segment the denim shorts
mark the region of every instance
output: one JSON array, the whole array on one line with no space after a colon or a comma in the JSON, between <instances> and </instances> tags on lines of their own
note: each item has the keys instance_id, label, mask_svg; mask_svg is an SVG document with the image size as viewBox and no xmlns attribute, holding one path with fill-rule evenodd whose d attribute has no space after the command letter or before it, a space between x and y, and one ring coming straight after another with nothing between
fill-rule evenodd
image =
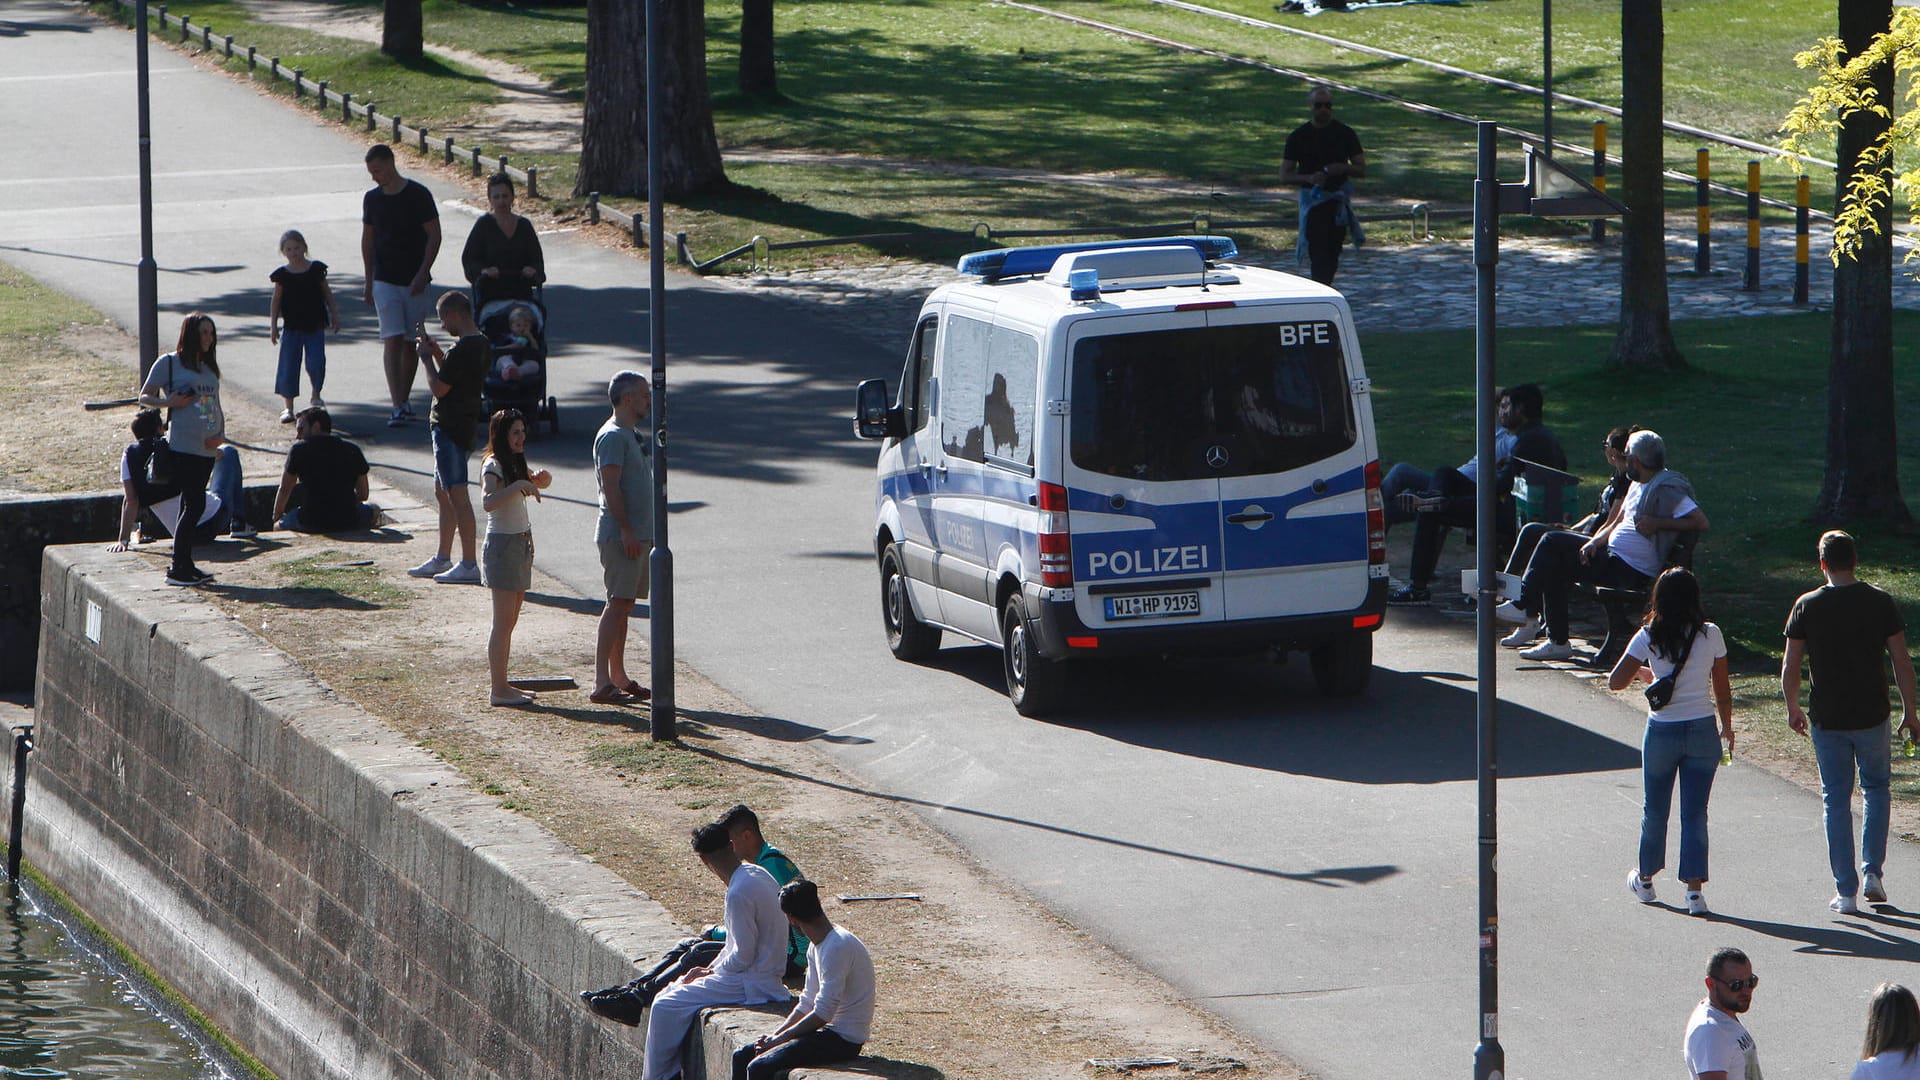
<instances>
[{"instance_id":1,"label":"denim shorts","mask_svg":"<svg viewBox=\"0 0 1920 1080\"><path fill-rule=\"evenodd\" d=\"M469 484L469 461L472 451L461 447L438 426L430 428L430 434L435 466L434 472L436 485L445 490Z\"/></svg>"}]
</instances>

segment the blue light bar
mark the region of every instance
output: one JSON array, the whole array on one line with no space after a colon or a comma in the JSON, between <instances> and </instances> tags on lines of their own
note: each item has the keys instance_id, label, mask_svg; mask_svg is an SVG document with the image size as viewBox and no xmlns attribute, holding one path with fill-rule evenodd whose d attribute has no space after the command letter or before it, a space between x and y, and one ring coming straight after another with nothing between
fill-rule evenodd
<instances>
[{"instance_id":1,"label":"blue light bar","mask_svg":"<svg viewBox=\"0 0 1920 1080\"><path fill-rule=\"evenodd\" d=\"M1078 252L1125 248L1154 247L1192 247L1209 263L1237 257L1237 248L1231 237L1202 235L1143 238L1071 244L1022 247L977 252L962 256L957 265L959 273L977 276L989 282L1003 278L1047 273L1061 255Z\"/></svg>"}]
</instances>

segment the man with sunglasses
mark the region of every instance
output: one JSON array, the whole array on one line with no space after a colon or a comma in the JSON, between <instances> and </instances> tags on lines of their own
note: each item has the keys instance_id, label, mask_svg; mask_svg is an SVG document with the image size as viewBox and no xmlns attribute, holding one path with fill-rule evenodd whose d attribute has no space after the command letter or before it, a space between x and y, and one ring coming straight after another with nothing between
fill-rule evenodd
<instances>
[{"instance_id":1,"label":"man with sunglasses","mask_svg":"<svg viewBox=\"0 0 1920 1080\"><path fill-rule=\"evenodd\" d=\"M1686 1030L1684 1054L1689 1076L1697 1080L1762 1080L1754 1040L1738 1018L1750 1008L1758 980L1745 953L1737 948L1723 947L1711 956L1705 982L1708 996L1693 1009Z\"/></svg>"},{"instance_id":2,"label":"man with sunglasses","mask_svg":"<svg viewBox=\"0 0 1920 1080\"><path fill-rule=\"evenodd\" d=\"M1334 118L1331 90L1321 84L1310 89L1311 120L1294 130L1286 140L1280 171L1280 183L1299 187L1299 251L1304 251L1312 279L1330 286L1337 271L1344 235L1351 231L1357 247L1363 235L1350 203L1351 179L1366 176L1365 155L1355 130Z\"/></svg>"}]
</instances>

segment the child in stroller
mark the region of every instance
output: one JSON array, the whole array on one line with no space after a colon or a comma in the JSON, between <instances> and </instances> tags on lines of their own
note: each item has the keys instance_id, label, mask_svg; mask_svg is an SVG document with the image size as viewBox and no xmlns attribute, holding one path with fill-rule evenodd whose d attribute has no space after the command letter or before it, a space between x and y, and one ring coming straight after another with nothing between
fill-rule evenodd
<instances>
[{"instance_id":1,"label":"child in stroller","mask_svg":"<svg viewBox=\"0 0 1920 1080\"><path fill-rule=\"evenodd\" d=\"M518 408L530 418L530 433L540 419L547 420L551 431L557 431L557 403L546 395L546 364L545 309L537 294L530 300L509 299L490 301L482 309L479 326L493 346L495 361L482 389L487 415L504 408Z\"/></svg>"}]
</instances>

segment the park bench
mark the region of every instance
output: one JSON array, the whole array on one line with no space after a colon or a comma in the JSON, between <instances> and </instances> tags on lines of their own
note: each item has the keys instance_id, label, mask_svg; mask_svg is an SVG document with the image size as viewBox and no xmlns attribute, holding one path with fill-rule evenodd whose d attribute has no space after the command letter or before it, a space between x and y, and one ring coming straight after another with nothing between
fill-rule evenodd
<instances>
[{"instance_id":1,"label":"park bench","mask_svg":"<svg viewBox=\"0 0 1920 1080\"><path fill-rule=\"evenodd\" d=\"M1622 588L1592 584L1575 585L1576 591L1593 597L1604 609L1607 620L1607 636L1595 656L1586 664L1597 669L1609 669L1619 660L1638 625L1637 617L1645 612L1652 584L1651 579L1645 586L1638 588ZM1683 532L1676 539L1661 570L1677 567L1691 569L1695 550L1702 532Z\"/></svg>"}]
</instances>

